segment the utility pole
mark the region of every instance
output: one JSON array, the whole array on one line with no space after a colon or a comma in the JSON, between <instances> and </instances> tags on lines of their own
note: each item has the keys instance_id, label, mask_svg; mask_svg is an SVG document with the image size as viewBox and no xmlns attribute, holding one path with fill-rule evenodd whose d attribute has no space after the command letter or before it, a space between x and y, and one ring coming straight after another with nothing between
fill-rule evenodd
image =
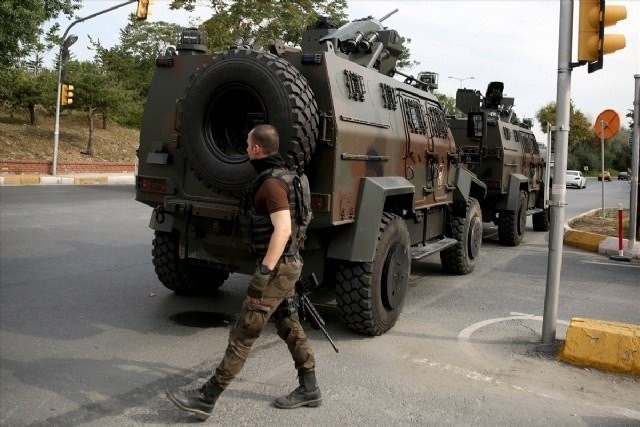
<instances>
[{"instance_id":1,"label":"utility pole","mask_svg":"<svg viewBox=\"0 0 640 427\"><path fill-rule=\"evenodd\" d=\"M634 105L634 113L633 117L634 125L632 137L632 168L630 185L631 185L630 205L628 250L632 250L636 240L638 231L638 191L639 179L640 157L640 73L633 76L635 80Z\"/></svg>"},{"instance_id":2,"label":"utility pole","mask_svg":"<svg viewBox=\"0 0 640 427\"><path fill-rule=\"evenodd\" d=\"M605 182L604 163L605 152L604 148L605 142L605 129L608 124L605 120L600 120L600 125L601 129L600 133L601 151L601 218L604 219L605 217ZM598 125L596 122L596 126Z\"/></svg>"},{"instance_id":3,"label":"utility pole","mask_svg":"<svg viewBox=\"0 0 640 427\"><path fill-rule=\"evenodd\" d=\"M566 196L566 172L568 152L568 141L570 117L570 111L572 32L573 22L573 0L560 0L559 40L556 115L556 143L553 184L551 189L549 246L547 272L547 278L542 329L542 344L552 344L556 338L556 331L559 287L562 258Z\"/></svg>"}]
</instances>

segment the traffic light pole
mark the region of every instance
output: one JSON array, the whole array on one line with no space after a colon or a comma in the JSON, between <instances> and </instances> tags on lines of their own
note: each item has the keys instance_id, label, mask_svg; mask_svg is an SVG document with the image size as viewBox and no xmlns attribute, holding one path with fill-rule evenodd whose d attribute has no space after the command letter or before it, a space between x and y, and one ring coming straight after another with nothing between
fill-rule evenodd
<instances>
[{"instance_id":1,"label":"traffic light pole","mask_svg":"<svg viewBox=\"0 0 640 427\"><path fill-rule=\"evenodd\" d=\"M606 217L605 212L605 182L604 163L605 151L604 147L605 143L605 129L608 124L606 121L602 120L600 122L601 132L600 130L601 139L600 137L601 147L601 207L601 218L603 219ZM598 125L596 122L596 126Z\"/></svg>"},{"instance_id":2,"label":"traffic light pole","mask_svg":"<svg viewBox=\"0 0 640 427\"><path fill-rule=\"evenodd\" d=\"M58 67L57 92L54 131L54 141L52 165L52 175L57 176L58 147L59 145L60 121L60 115L62 79L62 65L64 61L63 58L63 50L69 46L66 46L68 33L73 26L81 22L83 22L100 15L138 1L139 0L130 0L79 19L71 23L62 36L59 48Z\"/></svg>"},{"instance_id":3,"label":"traffic light pole","mask_svg":"<svg viewBox=\"0 0 640 427\"><path fill-rule=\"evenodd\" d=\"M570 117L571 65L573 9L573 0L560 0L559 40L556 115L556 145L554 165L554 174L551 192L549 245L546 287L542 328L542 344L553 344L556 338L556 332L559 286L562 258L566 196L566 172L568 152L568 140Z\"/></svg>"},{"instance_id":4,"label":"traffic light pole","mask_svg":"<svg viewBox=\"0 0 640 427\"><path fill-rule=\"evenodd\" d=\"M628 250L632 250L636 242L638 230L638 202L640 155L640 74L634 75L635 82L633 123L634 125L632 137L632 145L631 186L629 222L629 233Z\"/></svg>"}]
</instances>

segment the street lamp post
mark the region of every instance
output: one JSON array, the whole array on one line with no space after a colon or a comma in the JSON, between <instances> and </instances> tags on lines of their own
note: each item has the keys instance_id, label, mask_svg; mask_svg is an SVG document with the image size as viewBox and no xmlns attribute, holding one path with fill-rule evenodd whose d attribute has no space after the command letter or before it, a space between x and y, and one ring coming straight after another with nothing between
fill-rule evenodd
<instances>
[{"instance_id":1,"label":"street lamp post","mask_svg":"<svg viewBox=\"0 0 640 427\"><path fill-rule=\"evenodd\" d=\"M79 23L135 2L140 0L129 0L106 9L76 20L69 25L62 36L62 41L60 48L58 66L57 92L54 131L54 141L52 167L52 175L57 175L57 163L59 139L60 98L61 95L62 65L68 59L69 55L68 48L77 41L77 36L68 34L71 28L75 25Z\"/></svg>"},{"instance_id":2,"label":"street lamp post","mask_svg":"<svg viewBox=\"0 0 640 427\"><path fill-rule=\"evenodd\" d=\"M71 27L69 27L63 37L63 41L60 46L58 61L57 95L56 102L54 133L54 143L52 167L52 175L57 175L57 163L59 139L59 126L61 97L62 75L63 63L65 63L69 56L69 47L77 41L78 37L72 34L66 37L68 32Z\"/></svg>"},{"instance_id":3,"label":"street lamp post","mask_svg":"<svg viewBox=\"0 0 640 427\"><path fill-rule=\"evenodd\" d=\"M476 77L472 76L462 78L453 76L448 76L449 80L450 79L458 80L459 82L460 88L462 88L462 85L463 81L473 79Z\"/></svg>"}]
</instances>

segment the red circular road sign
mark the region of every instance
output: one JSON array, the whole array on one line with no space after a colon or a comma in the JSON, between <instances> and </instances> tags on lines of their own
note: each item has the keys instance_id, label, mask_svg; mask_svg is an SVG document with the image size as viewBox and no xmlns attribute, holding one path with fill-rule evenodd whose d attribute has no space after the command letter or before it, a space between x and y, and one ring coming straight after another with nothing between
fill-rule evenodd
<instances>
[{"instance_id":1,"label":"red circular road sign","mask_svg":"<svg viewBox=\"0 0 640 427\"><path fill-rule=\"evenodd\" d=\"M601 112L598 116L594 125L594 132L597 137L600 138L608 139L616 135L619 130L620 126L620 119L618 114L614 110L608 109Z\"/></svg>"}]
</instances>

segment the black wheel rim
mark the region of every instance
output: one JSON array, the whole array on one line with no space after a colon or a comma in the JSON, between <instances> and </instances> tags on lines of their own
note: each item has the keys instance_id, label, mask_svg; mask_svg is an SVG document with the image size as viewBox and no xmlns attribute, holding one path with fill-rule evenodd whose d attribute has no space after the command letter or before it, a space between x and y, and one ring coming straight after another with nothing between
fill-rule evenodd
<instances>
[{"instance_id":1,"label":"black wheel rim","mask_svg":"<svg viewBox=\"0 0 640 427\"><path fill-rule=\"evenodd\" d=\"M480 251L482 236L482 224L480 220L476 217L472 217L470 222L469 233L468 251L470 259L475 259Z\"/></svg>"},{"instance_id":2,"label":"black wheel rim","mask_svg":"<svg viewBox=\"0 0 640 427\"><path fill-rule=\"evenodd\" d=\"M408 265L409 261L406 255L406 249L401 245L393 245L390 249L386 258L382 274L382 298L385 309L392 310L398 307L402 304L404 297L407 280Z\"/></svg>"}]
</instances>

